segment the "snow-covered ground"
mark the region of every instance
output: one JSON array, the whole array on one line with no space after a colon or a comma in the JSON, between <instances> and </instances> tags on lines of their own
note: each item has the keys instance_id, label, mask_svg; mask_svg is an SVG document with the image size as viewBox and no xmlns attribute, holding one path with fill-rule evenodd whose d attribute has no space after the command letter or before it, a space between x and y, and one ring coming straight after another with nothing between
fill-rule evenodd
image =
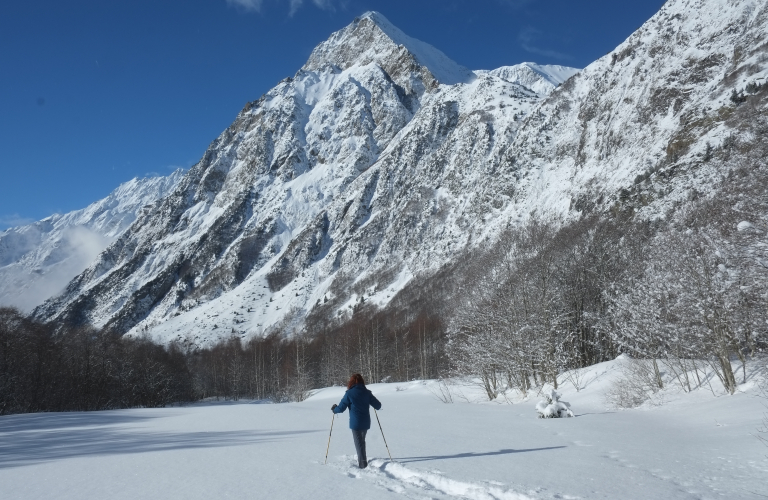
<instances>
[{"instance_id":1,"label":"snow-covered ground","mask_svg":"<svg viewBox=\"0 0 768 500\"><path fill-rule=\"evenodd\" d=\"M270 404L221 402L162 409L141 409L84 413L55 413L0 417L0 490L2 499L273 498L452 498L487 499L566 498L651 499L762 498L768 494L768 449L756 437L768 402L758 397L754 382L759 366L747 371L748 380L734 396L713 395L708 387L685 395L672 386L664 392L664 404L620 411L606 409L602 396L618 372L614 361L586 369L579 392L567 381L559 389L571 404L576 418L536 419L536 396L513 404L480 402L480 393L472 386L453 386L454 404L445 404L436 397L437 382L374 384L370 387L384 405L379 414L395 462L390 462L375 419L368 436L369 470L355 469L354 449L345 414L336 417L327 465L323 464L332 416L329 408L344 392L339 387L321 390L302 403Z\"/></svg>"}]
</instances>

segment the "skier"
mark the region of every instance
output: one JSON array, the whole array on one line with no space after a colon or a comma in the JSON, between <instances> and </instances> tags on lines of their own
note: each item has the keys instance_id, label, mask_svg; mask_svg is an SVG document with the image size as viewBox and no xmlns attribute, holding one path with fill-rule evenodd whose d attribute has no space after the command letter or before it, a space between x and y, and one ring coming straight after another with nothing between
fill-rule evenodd
<instances>
[{"instance_id":1,"label":"skier","mask_svg":"<svg viewBox=\"0 0 768 500\"><path fill-rule=\"evenodd\" d=\"M362 469L368 466L365 443L365 437L368 429L370 429L371 422L369 410L370 405L376 410L380 410L382 405L365 386L363 378L360 374L352 374L347 385L347 390L344 395L339 404L334 404L331 409L335 413L343 413L348 406L350 409L350 427L358 458L358 466Z\"/></svg>"}]
</instances>

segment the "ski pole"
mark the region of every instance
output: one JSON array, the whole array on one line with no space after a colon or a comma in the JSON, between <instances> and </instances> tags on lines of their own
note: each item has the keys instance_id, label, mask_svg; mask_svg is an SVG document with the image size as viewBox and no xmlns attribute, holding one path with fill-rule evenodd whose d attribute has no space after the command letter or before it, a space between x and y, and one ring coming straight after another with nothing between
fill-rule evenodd
<instances>
[{"instance_id":1,"label":"ski pole","mask_svg":"<svg viewBox=\"0 0 768 500\"><path fill-rule=\"evenodd\" d=\"M393 460L387 444L386 439L384 436L382 427L381 426L380 421L376 410L374 407L374 410L381 433L387 449L390 459L393 463Z\"/></svg>"},{"instance_id":2,"label":"ski pole","mask_svg":"<svg viewBox=\"0 0 768 500\"><path fill-rule=\"evenodd\" d=\"M333 425L335 418L335 412L332 416L332 423L329 434L329 439L327 449L326 451L325 464L327 464L327 460L329 449L331 438L332 431Z\"/></svg>"}]
</instances>

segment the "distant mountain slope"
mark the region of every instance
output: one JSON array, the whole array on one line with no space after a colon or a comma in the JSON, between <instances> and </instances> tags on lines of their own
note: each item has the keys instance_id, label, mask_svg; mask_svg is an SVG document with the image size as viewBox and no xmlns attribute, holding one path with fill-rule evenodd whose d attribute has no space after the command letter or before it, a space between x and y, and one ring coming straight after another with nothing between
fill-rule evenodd
<instances>
[{"instance_id":1,"label":"distant mountain slope","mask_svg":"<svg viewBox=\"0 0 768 500\"><path fill-rule=\"evenodd\" d=\"M511 66L505 66L492 70L476 70L475 73L479 75L490 75L498 77L511 82L520 84L542 95L549 95L555 88L580 71L579 69L556 65L541 65L529 62L526 62Z\"/></svg>"},{"instance_id":2,"label":"distant mountain slope","mask_svg":"<svg viewBox=\"0 0 768 500\"><path fill-rule=\"evenodd\" d=\"M104 325L133 334L148 332L165 341L187 338L198 345L235 335L245 338L275 329L301 328L308 313L315 310L334 318L348 318L362 301L384 306L415 276L427 276L476 247L488 244L502 228L522 223L534 214L553 215L566 222L590 212L610 216L623 212L653 219L680 208L693 190L706 194L717 176L707 158L707 148L730 148L737 133L740 141L761 140L746 123L764 117L765 89L768 16L765 1L672 0L617 49L551 89L575 70L527 64L472 75L434 50L405 37L379 14L369 13L317 46L302 70L247 106L168 196L150 208L59 295L35 310L41 319Z\"/></svg>"},{"instance_id":3,"label":"distant mountain slope","mask_svg":"<svg viewBox=\"0 0 768 500\"><path fill-rule=\"evenodd\" d=\"M135 219L139 211L147 205L165 196L183 176L183 170L178 170L169 176L135 179L121 185L109 195L83 209L64 214L57 214L32 224L8 229L0 234L0 304L13 306L28 311L50 297L61 292L69 281L85 269L108 244L121 234Z\"/></svg>"}]
</instances>

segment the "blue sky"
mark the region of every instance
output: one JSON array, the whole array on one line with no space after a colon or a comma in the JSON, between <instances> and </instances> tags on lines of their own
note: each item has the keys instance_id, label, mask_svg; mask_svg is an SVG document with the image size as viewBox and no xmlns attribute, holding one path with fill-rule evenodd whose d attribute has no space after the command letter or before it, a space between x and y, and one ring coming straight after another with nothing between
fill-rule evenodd
<instances>
[{"instance_id":1,"label":"blue sky","mask_svg":"<svg viewBox=\"0 0 768 500\"><path fill-rule=\"evenodd\" d=\"M178 167L188 168L199 159L210 142L230 123L246 102L256 99L283 78L294 74L307 58L314 46L367 10L377 10L407 34L437 47L457 62L473 69L488 69L525 61L583 67L613 49L659 9L663 1L569 0L133 0L125 3L102 0L28 0L3 2L0 11L0 229L85 207L135 176L166 175Z\"/></svg>"}]
</instances>

